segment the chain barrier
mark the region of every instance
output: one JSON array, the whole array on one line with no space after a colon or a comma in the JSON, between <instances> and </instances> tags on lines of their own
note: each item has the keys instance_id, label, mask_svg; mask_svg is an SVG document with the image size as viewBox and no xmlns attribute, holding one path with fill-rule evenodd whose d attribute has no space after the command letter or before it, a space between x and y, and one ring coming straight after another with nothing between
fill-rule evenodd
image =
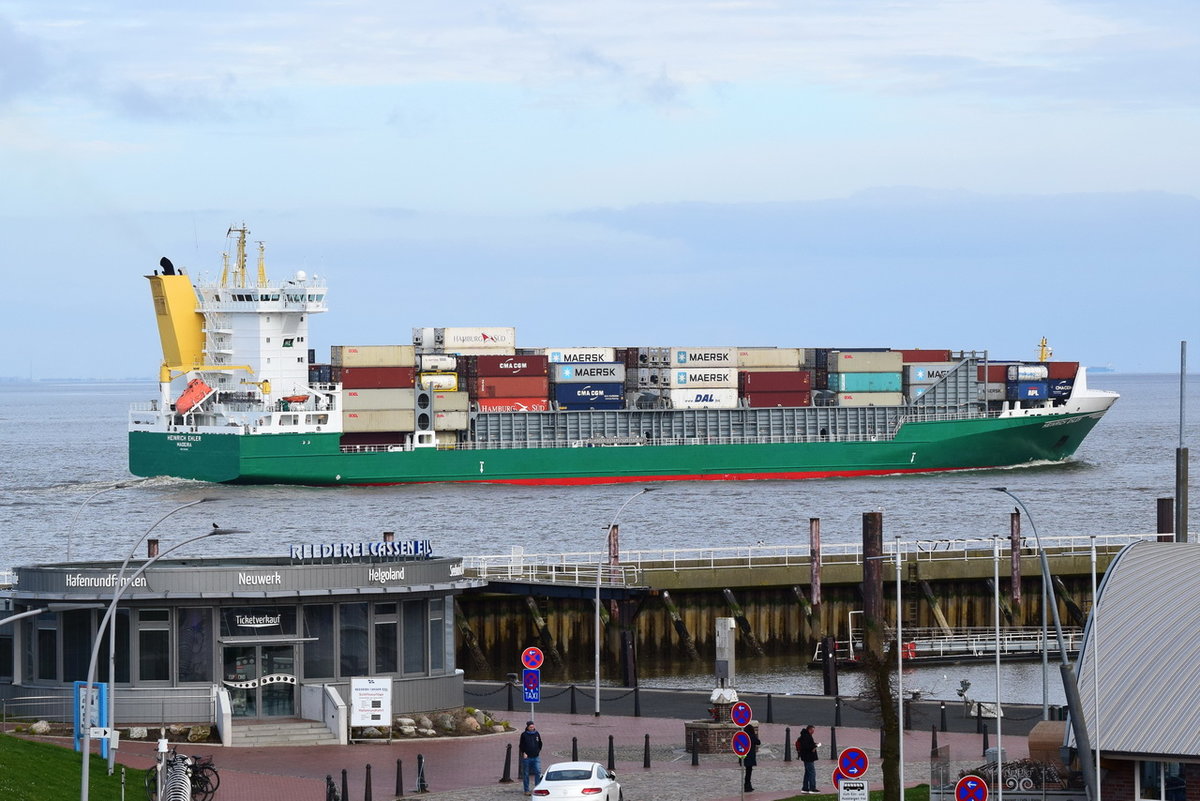
<instances>
[{"instance_id":1,"label":"chain barrier","mask_svg":"<svg viewBox=\"0 0 1200 801\"><path fill-rule=\"evenodd\" d=\"M503 691L508 685L504 684L491 691L485 692L475 692L465 689L463 690L464 694L476 697L484 697L497 694Z\"/></svg>"}]
</instances>

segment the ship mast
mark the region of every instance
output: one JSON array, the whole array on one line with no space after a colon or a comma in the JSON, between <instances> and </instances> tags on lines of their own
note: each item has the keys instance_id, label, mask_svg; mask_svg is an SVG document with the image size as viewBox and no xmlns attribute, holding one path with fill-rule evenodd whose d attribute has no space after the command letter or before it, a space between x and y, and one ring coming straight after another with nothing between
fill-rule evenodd
<instances>
[{"instance_id":1,"label":"ship mast","mask_svg":"<svg viewBox=\"0 0 1200 801\"><path fill-rule=\"evenodd\" d=\"M1041 362L1045 362L1050 360L1053 354L1053 350L1049 344L1046 337L1042 337L1038 347L1038 356L1037 361Z\"/></svg>"}]
</instances>

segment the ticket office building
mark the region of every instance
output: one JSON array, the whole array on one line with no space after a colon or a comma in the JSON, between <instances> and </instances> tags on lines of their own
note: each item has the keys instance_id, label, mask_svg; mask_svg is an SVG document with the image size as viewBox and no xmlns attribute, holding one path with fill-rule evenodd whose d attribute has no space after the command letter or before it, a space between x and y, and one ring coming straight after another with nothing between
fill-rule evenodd
<instances>
[{"instance_id":1,"label":"ticket office building","mask_svg":"<svg viewBox=\"0 0 1200 801\"><path fill-rule=\"evenodd\" d=\"M348 558L329 563L308 563L287 558L157 560L121 594L116 616L114 671L117 721L201 720L212 716L214 688L225 689L234 718L320 717L320 693L330 684L347 700L351 677L392 676L394 710L416 712L463 705L462 676L455 666L454 596L480 583L463 577L461 558ZM22 698L71 695L76 681L86 681L96 631L118 583L120 564L72 563L16 568L17 582L0 598L0 618L38 609L46 611L0 626L0 695L18 715ZM96 681L109 682L108 632L102 634ZM124 575L131 576L140 565L131 562Z\"/></svg>"}]
</instances>

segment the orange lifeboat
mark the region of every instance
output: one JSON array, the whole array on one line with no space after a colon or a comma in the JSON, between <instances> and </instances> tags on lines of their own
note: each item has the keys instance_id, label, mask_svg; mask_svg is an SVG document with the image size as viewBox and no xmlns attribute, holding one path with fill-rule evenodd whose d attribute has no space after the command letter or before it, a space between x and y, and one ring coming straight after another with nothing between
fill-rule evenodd
<instances>
[{"instance_id":1,"label":"orange lifeboat","mask_svg":"<svg viewBox=\"0 0 1200 801\"><path fill-rule=\"evenodd\" d=\"M182 414L187 412L208 395L212 391L211 387L199 379L194 379L189 381L184 391L175 403L175 411Z\"/></svg>"},{"instance_id":2,"label":"orange lifeboat","mask_svg":"<svg viewBox=\"0 0 1200 801\"><path fill-rule=\"evenodd\" d=\"M304 403L310 397L307 395L294 395L292 396L286 396L282 399L289 403Z\"/></svg>"}]
</instances>

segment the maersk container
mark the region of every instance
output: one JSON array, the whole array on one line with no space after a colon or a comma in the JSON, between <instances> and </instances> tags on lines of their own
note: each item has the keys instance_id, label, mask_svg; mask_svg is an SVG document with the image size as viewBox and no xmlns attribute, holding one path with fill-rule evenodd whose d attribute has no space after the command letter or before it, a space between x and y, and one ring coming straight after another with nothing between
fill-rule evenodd
<instances>
[{"instance_id":1,"label":"maersk container","mask_svg":"<svg viewBox=\"0 0 1200 801\"><path fill-rule=\"evenodd\" d=\"M1047 366L1043 364L1016 364L1008 366L1007 373L1007 378L1008 382L1043 382L1047 380L1049 376L1049 372Z\"/></svg>"},{"instance_id":2,"label":"maersk container","mask_svg":"<svg viewBox=\"0 0 1200 801\"><path fill-rule=\"evenodd\" d=\"M445 354L421 354L418 358L420 371L425 372L456 372L458 359L455 355Z\"/></svg>"},{"instance_id":3,"label":"maersk container","mask_svg":"<svg viewBox=\"0 0 1200 801\"><path fill-rule=\"evenodd\" d=\"M422 389L448 391L457 391L458 387L458 377L456 373L419 373L417 379L417 386Z\"/></svg>"},{"instance_id":4,"label":"maersk container","mask_svg":"<svg viewBox=\"0 0 1200 801\"><path fill-rule=\"evenodd\" d=\"M730 347L699 347L695 348L681 347L671 347L669 354L669 363L671 367L719 367L736 368L738 363L737 356L738 348Z\"/></svg>"},{"instance_id":5,"label":"maersk container","mask_svg":"<svg viewBox=\"0 0 1200 801\"><path fill-rule=\"evenodd\" d=\"M545 354L551 363L610 363L616 361L615 349L611 347L574 347L570 348L545 348Z\"/></svg>"},{"instance_id":6,"label":"maersk container","mask_svg":"<svg viewBox=\"0 0 1200 801\"><path fill-rule=\"evenodd\" d=\"M857 392L873 392L898 393L901 389L901 376L899 372L892 373L878 372L830 372L828 376L828 388L835 391L844 393Z\"/></svg>"},{"instance_id":7,"label":"maersk container","mask_svg":"<svg viewBox=\"0 0 1200 801\"><path fill-rule=\"evenodd\" d=\"M728 409L737 408L739 404L737 390L732 388L706 387L704 388L673 388L668 391L668 397L671 407L679 409Z\"/></svg>"},{"instance_id":8,"label":"maersk container","mask_svg":"<svg viewBox=\"0 0 1200 801\"><path fill-rule=\"evenodd\" d=\"M468 428L469 422L469 414L465 411L439 411L433 413L433 427L435 431L456 430L462 430Z\"/></svg>"},{"instance_id":9,"label":"maersk container","mask_svg":"<svg viewBox=\"0 0 1200 801\"><path fill-rule=\"evenodd\" d=\"M873 406L899 406L904 404L904 398L901 392L841 392L836 394L835 405L852 407Z\"/></svg>"},{"instance_id":10,"label":"maersk container","mask_svg":"<svg viewBox=\"0 0 1200 801\"><path fill-rule=\"evenodd\" d=\"M544 398L548 397L548 381L547 377L525 376L506 377L500 376L480 377L475 380L472 388L477 399L490 398L518 398L537 397Z\"/></svg>"},{"instance_id":11,"label":"maersk container","mask_svg":"<svg viewBox=\"0 0 1200 801\"><path fill-rule=\"evenodd\" d=\"M548 367L548 358L544 355L513 355L509 356L487 355L475 356L473 362L474 374L481 377L520 376L528 376L539 377L547 375Z\"/></svg>"},{"instance_id":12,"label":"maersk container","mask_svg":"<svg viewBox=\"0 0 1200 801\"><path fill-rule=\"evenodd\" d=\"M606 383L567 383L554 385L554 400L560 404L575 406L579 404L594 403L615 403L623 406L624 400L624 386L620 383L604 382Z\"/></svg>"},{"instance_id":13,"label":"maersk container","mask_svg":"<svg viewBox=\"0 0 1200 801\"><path fill-rule=\"evenodd\" d=\"M432 408L436 411L444 411L448 412L455 411L468 411L470 407L470 403L469 394L464 391L434 391L432 394Z\"/></svg>"},{"instance_id":14,"label":"maersk container","mask_svg":"<svg viewBox=\"0 0 1200 801\"><path fill-rule=\"evenodd\" d=\"M415 408L415 390L411 388L404 389L400 388L378 389L344 389L342 393L342 407L344 411L379 410L411 410Z\"/></svg>"},{"instance_id":15,"label":"maersk container","mask_svg":"<svg viewBox=\"0 0 1200 801\"><path fill-rule=\"evenodd\" d=\"M551 379L558 383L585 382L605 382L609 383L624 382L626 377L625 365L621 363L555 363L551 370Z\"/></svg>"},{"instance_id":16,"label":"maersk container","mask_svg":"<svg viewBox=\"0 0 1200 801\"><path fill-rule=\"evenodd\" d=\"M341 372L341 382L344 389L403 388L412 388L415 384L415 367L342 367Z\"/></svg>"},{"instance_id":17,"label":"maersk container","mask_svg":"<svg viewBox=\"0 0 1200 801\"><path fill-rule=\"evenodd\" d=\"M738 381L738 370L734 367L716 367L690 366L682 368L674 367L665 372L668 386L675 388L732 388L736 389Z\"/></svg>"},{"instance_id":18,"label":"maersk container","mask_svg":"<svg viewBox=\"0 0 1200 801\"><path fill-rule=\"evenodd\" d=\"M983 384L983 399L987 401L1005 401L1007 398L1007 393L1006 384L1001 382L991 382Z\"/></svg>"},{"instance_id":19,"label":"maersk container","mask_svg":"<svg viewBox=\"0 0 1200 801\"><path fill-rule=\"evenodd\" d=\"M342 418L343 431L350 433L366 432L413 431L415 427L415 411L412 407L407 409L343 411Z\"/></svg>"},{"instance_id":20,"label":"maersk container","mask_svg":"<svg viewBox=\"0 0 1200 801\"><path fill-rule=\"evenodd\" d=\"M1048 383L1048 390L1050 398L1066 398L1070 396L1073 390L1074 382L1074 378L1065 378L1061 379L1051 379Z\"/></svg>"},{"instance_id":21,"label":"maersk container","mask_svg":"<svg viewBox=\"0 0 1200 801\"><path fill-rule=\"evenodd\" d=\"M516 344L515 327L476 327L448 327L435 329L435 341L442 351L449 353L494 353L498 351L515 352Z\"/></svg>"},{"instance_id":22,"label":"maersk container","mask_svg":"<svg viewBox=\"0 0 1200 801\"><path fill-rule=\"evenodd\" d=\"M757 370L763 368L782 368L799 369L802 357L797 348L753 347L737 348L737 368L744 370Z\"/></svg>"},{"instance_id":23,"label":"maersk container","mask_svg":"<svg viewBox=\"0 0 1200 801\"><path fill-rule=\"evenodd\" d=\"M905 363L904 368L904 380L906 385L910 386L931 385L941 380L951 373L958 364L954 362L929 362L927 363Z\"/></svg>"},{"instance_id":24,"label":"maersk container","mask_svg":"<svg viewBox=\"0 0 1200 801\"><path fill-rule=\"evenodd\" d=\"M781 392L756 392L744 394L744 398L748 406L752 408L790 407L806 407L812 405L812 391L783 391Z\"/></svg>"},{"instance_id":25,"label":"maersk container","mask_svg":"<svg viewBox=\"0 0 1200 801\"><path fill-rule=\"evenodd\" d=\"M331 364L335 366L348 367L415 367L415 347L410 345L389 345L357 346L331 345Z\"/></svg>"},{"instance_id":26,"label":"maersk container","mask_svg":"<svg viewBox=\"0 0 1200 801\"><path fill-rule=\"evenodd\" d=\"M739 372L739 387L744 395L751 393L771 393L808 391L812 389L812 372L807 370L796 370L783 372L745 371Z\"/></svg>"},{"instance_id":27,"label":"maersk container","mask_svg":"<svg viewBox=\"0 0 1200 801\"><path fill-rule=\"evenodd\" d=\"M510 398L505 397L485 398L481 397L476 400L476 404L480 412L543 412L549 410L549 400L544 397Z\"/></svg>"},{"instance_id":28,"label":"maersk container","mask_svg":"<svg viewBox=\"0 0 1200 801\"><path fill-rule=\"evenodd\" d=\"M870 372L881 373L900 373L903 365L902 353L892 351L881 351L835 350L830 352L828 360L828 372L866 373Z\"/></svg>"},{"instance_id":29,"label":"maersk container","mask_svg":"<svg viewBox=\"0 0 1200 801\"><path fill-rule=\"evenodd\" d=\"M1048 398L1048 385L1046 381L1013 381L1006 385L1007 400L1012 401L1041 400Z\"/></svg>"}]
</instances>

